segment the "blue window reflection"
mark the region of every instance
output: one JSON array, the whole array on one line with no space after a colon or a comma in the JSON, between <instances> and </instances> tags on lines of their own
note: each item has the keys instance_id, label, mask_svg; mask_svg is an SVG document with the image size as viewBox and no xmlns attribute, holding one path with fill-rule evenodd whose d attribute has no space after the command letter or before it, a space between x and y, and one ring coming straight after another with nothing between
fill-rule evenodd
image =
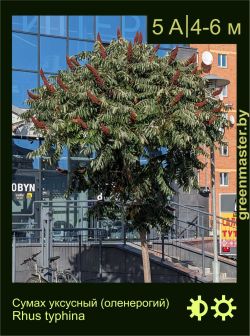
<instances>
[{"instance_id":1,"label":"blue window reflection","mask_svg":"<svg viewBox=\"0 0 250 336\"><path fill-rule=\"evenodd\" d=\"M12 141L12 149L13 159L12 159L14 167L18 169L39 169L40 167L40 158L27 158L27 154L33 151L39 147L39 140L17 139L14 138Z\"/></svg>"},{"instance_id":2,"label":"blue window reflection","mask_svg":"<svg viewBox=\"0 0 250 336\"><path fill-rule=\"evenodd\" d=\"M58 162L58 167L60 167L62 169L68 169L68 149L65 147L64 147L59 161Z\"/></svg>"},{"instance_id":3,"label":"blue window reflection","mask_svg":"<svg viewBox=\"0 0 250 336\"><path fill-rule=\"evenodd\" d=\"M69 43L69 54L70 56L79 54L80 52L85 51L92 51L94 43L92 42L78 41L74 40L70 40ZM85 60L80 62L81 64L85 64L86 62Z\"/></svg>"},{"instance_id":4,"label":"blue window reflection","mask_svg":"<svg viewBox=\"0 0 250 336\"><path fill-rule=\"evenodd\" d=\"M218 66L222 67L226 67L227 65L227 55L225 54L218 54Z\"/></svg>"},{"instance_id":5,"label":"blue window reflection","mask_svg":"<svg viewBox=\"0 0 250 336\"><path fill-rule=\"evenodd\" d=\"M41 48L40 54L41 66L44 71L49 72L57 72L58 70L65 69L66 67L66 41L67 40L48 37L41 37Z\"/></svg>"},{"instance_id":6,"label":"blue window reflection","mask_svg":"<svg viewBox=\"0 0 250 336\"><path fill-rule=\"evenodd\" d=\"M60 36L66 36L66 16L40 16L40 33L42 34Z\"/></svg>"},{"instance_id":7,"label":"blue window reflection","mask_svg":"<svg viewBox=\"0 0 250 336\"><path fill-rule=\"evenodd\" d=\"M13 33L12 36L12 64L13 68L20 69L29 70L33 70L37 71L38 65L38 56L37 37L32 35L25 34L19 33Z\"/></svg>"},{"instance_id":8,"label":"blue window reflection","mask_svg":"<svg viewBox=\"0 0 250 336\"><path fill-rule=\"evenodd\" d=\"M120 17L118 16L96 16L96 33L100 32L102 40L108 42L113 39L117 37L117 28L121 26Z\"/></svg>"},{"instance_id":9,"label":"blue window reflection","mask_svg":"<svg viewBox=\"0 0 250 336\"><path fill-rule=\"evenodd\" d=\"M122 33L125 39L126 38L128 40L133 40L135 35L137 31L142 32L143 37L143 41L145 42L147 41L146 22L146 16L123 16L122 19Z\"/></svg>"},{"instance_id":10,"label":"blue window reflection","mask_svg":"<svg viewBox=\"0 0 250 336\"><path fill-rule=\"evenodd\" d=\"M142 166L145 165L147 165L149 161L149 159L154 158L165 155L167 154L168 150L166 147L161 147L152 151L149 151L146 147L145 150L145 154L139 158L141 167ZM162 165L164 167L166 167L166 160L163 160Z\"/></svg>"},{"instance_id":11,"label":"blue window reflection","mask_svg":"<svg viewBox=\"0 0 250 336\"><path fill-rule=\"evenodd\" d=\"M59 160L51 165L48 161L49 154L48 157L42 157L41 162L41 166L43 170L54 170L57 168L64 169L68 170L68 149L65 147L64 147Z\"/></svg>"},{"instance_id":12,"label":"blue window reflection","mask_svg":"<svg viewBox=\"0 0 250 336\"><path fill-rule=\"evenodd\" d=\"M167 50L159 49L157 53L158 56L163 57L167 55L168 55L169 51Z\"/></svg>"},{"instance_id":13,"label":"blue window reflection","mask_svg":"<svg viewBox=\"0 0 250 336\"><path fill-rule=\"evenodd\" d=\"M69 16L69 37L73 38L88 39L93 40L94 38L94 17L92 16Z\"/></svg>"},{"instance_id":14,"label":"blue window reflection","mask_svg":"<svg viewBox=\"0 0 250 336\"><path fill-rule=\"evenodd\" d=\"M92 51L94 43L92 42L78 41L74 40L70 40L69 43L69 55L74 55L78 54L83 51Z\"/></svg>"},{"instance_id":15,"label":"blue window reflection","mask_svg":"<svg viewBox=\"0 0 250 336\"><path fill-rule=\"evenodd\" d=\"M176 46L183 47L187 46L187 44L161 44L160 46L161 48L171 50L175 48Z\"/></svg>"},{"instance_id":16,"label":"blue window reflection","mask_svg":"<svg viewBox=\"0 0 250 336\"><path fill-rule=\"evenodd\" d=\"M37 16L12 16L12 29L15 30L27 32L37 32Z\"/></svg>"},{"instance_id":17,"label":"blue window reflection","mask_svg":"<svg viewBox=\"0 0 250 336\"><path fill-rule=\"evenodd\" d=\"M27 90L33 88L38 87L38 75L34 73L22 72L17 71L13 71L12 74L12 104L18 107L25 108L27 108L27 103L26 105L25 101L28 97L27 96Z\"/></svg>"},{"instance_id":18,"label":"blue window reflection","mask_svg":"<svg viewBox=\"0 0 250 336\"><path fill-rule=\"evenodd\" d=\"M173 47L174 49L175 44L161 44L160 47L166 49L170 49L170 51Z\"/></svg>"}]
</instances>

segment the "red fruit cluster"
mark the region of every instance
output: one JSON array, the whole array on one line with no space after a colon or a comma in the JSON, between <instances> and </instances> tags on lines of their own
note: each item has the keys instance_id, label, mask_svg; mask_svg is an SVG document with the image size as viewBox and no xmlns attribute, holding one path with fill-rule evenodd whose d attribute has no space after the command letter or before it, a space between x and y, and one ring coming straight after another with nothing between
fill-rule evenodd
<instances>
[{"instance_id":1,"label":"red fruit cluster","mask_svg":"<svg viewBox=\"0 0 250 336\"><path fill-rule=\"evenodd\" d=\"M135 45L138 41L138 31L137 31L134 38L134 43Z\"/></svg>"},{"instance_id":2,"label":"red fruit cluster","mask_svg":"<svg viewBox=\"0 0 250 336\"><path fill-rule=\"evenodd\" d=\"M44 85L49 86L50 85L42 69L40 69L40 75L44 83Z\"/></svg>"},{"instance_id":3,"label":"red fruit cluster","mask_svg":"<svg viewBox=\"0 0 250 336\"><path fill-rule=\"evenodd\" d=\"M130 42L129 41L127 52L127 58L128 62L131 62L133 53L132 47L132 43Z\"/></svg>"},{"instance_id":4,"label":"red fruit cluster","mask_svg":"<svg viewBox=\"0 0 250 336\"><path fill-rule=\"evenodd\" d=\"M34 117L31 117L31 119L34 124L36 128L47 130L47 128L46 124L42 121L40 121Z\"/></svg>"},{"instance_id":5,"label":"red fruit cluster","mask_svg":"<svg viewBox=\"0 0 250 336\"><path fill-rule=\"evenodd\" d=\"M217 119L219 117L216 116L214 116L210 119L209 119L207 123L209 124L207 125L210 125L214 123Z\"/></svg>"},{"instance_id":6,"label":"red fruit cluster","mask_svg":"<svg viewBox=\"0 0 250 336\"><path fill-rule=\"evenodd\" d=\"M40 97L41 96L32 93L31 91L27 90L27 93L30 98L34 100L38 100Z\"/></svg>"},{"instance_id":7,"label":"red fruit cluster","mask_svg":"<svg viewBox=\"0 0 250 336\"><path fill-rule=\"evenodd\" d=\"M134 44L137 44L135 43L141 44L143 40L143 38L142 33L137 31L135 36L134 39Z\"/></svg>"},{"instance_id":8,"label":"red fruit cluster","mask_svg":"<svg viewBox=\"0 0 250 336\"><path fill-rule=\"evenodd\" d=\"M186 61L185 65L187 66L196 62L196 53L195 53Z\"/></svg>"},{"instance_id":9,"label":"red fruit cluster","mask_svg":"<svg viewBox=\"0 0 250 336\"><path fill-rule=\"evenodd\" d=\"M80 64L75 57L71 57L70 59L72 63L76 66L80 66Z\"/></svg>"},{"instance_id":10,"label":"red fruit cluster","mask_svg":"<svg viewBox=\"0 0 250 336\"><path fill-rule=\"evenodd\" d=\"M197 66L193 69L192 74L196 74L198 70L198 66Z\"/></svg>"},{"instance_id":11,"label":"red fruit cluster","mask_svg":"<svg viewBox=\"0 0 250 336\"><path fill-rule=\"evenodd\" d=\"M178 53L178 45L177 47L173 49L170 53L168 61L168 64L174 63L172 62L175 60Z\"/></svg>"},{"instance_id":12,"label":"red fruit cluster","mask_svg":"<svg viewBox=\"0 0 250 336\"><path fill-rule=\"evenodd\" d=\"M102 87L104 84L104 82L102 78L101 78L99 73L98 72L92 65L88 64L86 66L90 71L93 75L98 86Z\"/></svg>"},{"instance_id":13,"label":"red fruit cluster","mask_svg":"<svg viewBox=\"0 0 250 336\"><path fill-rule=\"evenodd\" d=\"M202 107L206 105L207 103L207 102L205 99L204 101L195 103L195 106L198 107Z\"/></svg>"},{"instance_id":14,"label":"red fruit cluster","mask_svg":"<svg viewBox=\"0 0 250 336\"><path fill-rule=\"evenodd\" d=\"M100 128L103 133L107 136L111 135L110 134L110 129L106 126L103 124L101 124Z\"/></svg>"},{"instance_id":15,"label":"red fruit cluster","mask_svg":"<svg viewBox=\"0 0 250 336\"><path fill-rule=\"evenodd\" d=\"M120 39L122 38L122 35L119 27L117 30L117 38Z\"/></svg>"},{"instance_id":16,"label":"red fruit cluster","mask_svg":"<svg viewBox=\"0 0 250 336\"><path fill-rule=\"evenodd\" d=\"M102 44L100 42L100 54L103 60L104 59L108 56L107 55L106 50Z\"/></svg>"},{"instance_id":17,"label":"red fruit cluster","mask_svg":"<svg viewBox=\"0 0 250 336\"><path fill-rule=\"evenodd\" d=\"M160 44L157 44L153 49L154 54L155 53L159 50L160 46Z\"/></svg>"},{"instance_id":18,"label":"red fruit cluster","mask_svg":"<svg viewBox=\"0 0 250 336\"><path fill-rule=\"evenodd\" d=\"M102 40L99 32L98 31L97 37L97 41L101 43L102 45Z\"/></svg>"},{"instance_id":19,"label":"red fruit cluster","mask_svg":"<svg viewBox=\"0 0 250 336\"><path fill-rule=\"evenodd\" d=\"M202 71L205 73L209 73L211 71L212 65L205 65L202 61L201 65Z\"/></svg>"},{"instance_id":20,"label":"red fruit cluster","mask_svg":"<svg viewBox=\"0 0 250 336\"><path fill-rule=\"evenodd\" d=\"M174 99L172 103L172 106L179 102L184 95L183 91L182 93L181 91Z\"/></svg>"},{"instance_id":21,"label":"red fruit cluster","mask_svg":"<svg viewBox=\"0 0 250 336\"><path fill-rule=\"evenodd\" d=\"M215 108L214 108L212 112L217 113L221 112L222 105L221 107L221 104L219 107Z\"/></svg>"},{"instance_id":22,"label":"red fruit cluster","mask_svg":"<svg viewBox=\"0 0 250 336\"><path fill-rule=\"evenodd\" d=\"M171 81L172 81L173 84L176 84L180 76L180 70L176 70L176 71Z\"/></svg>"},{"instance_id":23,"label":"red fruit cluster","mask_svg":"<svg viewBox=\"0 0 250 336\"><path fill-rule=\"evenodd\" d=\"M68 67L69 65L70 70L74 70L76 66L75 65L72 61L70 57L68 56L66 56L66 60Z\"/></svg>"},{"instance_id":24,"label":"red fruit cluster","mask_svg":"<svg viewBox=\"0 0 250 336\"><path fill-rule=\"evenodd\" d=\"M137 115L136 112L132 111L130 114L130 121L133 123L135 123L137 119Z\"/></svg>"},{"instance_id":25,"label":"red fruit cluster","mask_svg":"<svg viewBox=\"0 0 250 336\"><path fill-rule=\"evenodd\" d=\"M72 121L82 127L82 129L86 130L87 128L88 130L88 126L86 122L84 122L79 116L76 118L72 119Z\"/></svg>"},{"instance_id":26,"label":"red fruit cluster","mask_svg":"<svg viewBox=\"0 0 250 336\"><path fill-rule=\"evenodd\" d=\"M222 92L223 88L221 88L217 90L212 93L212 94L214 97L218 95Z\"/></svg>"},{"instance_id":27,"label":"red fruit cluster","mask_svg":"<svg viewBox=\"0 0 250 336\"><path fill-rule=\"evenodd\" d=\"M65 91L69 90L68 89L68 86L65 85L61 79L60 76L57 76L57 82L60 87Z\"/></svg>"},{"instance_id":28,"label":"red fruit cluster","mask_svg":"<svg viewBox=\"0 0 250 336\"><path fill-rule=\"evenodd\" d=\"M99 105L101 105L101 101L93 94L89 91L87 91L87 95L89 99L90 99L92 103Z\"/></svg>"},{"instance_id":29,"label":"red fruit cluster","mask_svg":"<svg viewBox=\"0 0 250 336\"><path fill-rule=\"evenodd\" d=\"M52 93L54 93L56 90L53 85L49 83L42 69L40 69L40 74L45 86L46 86L48 90Z\"/></svg>"}]
</instances>

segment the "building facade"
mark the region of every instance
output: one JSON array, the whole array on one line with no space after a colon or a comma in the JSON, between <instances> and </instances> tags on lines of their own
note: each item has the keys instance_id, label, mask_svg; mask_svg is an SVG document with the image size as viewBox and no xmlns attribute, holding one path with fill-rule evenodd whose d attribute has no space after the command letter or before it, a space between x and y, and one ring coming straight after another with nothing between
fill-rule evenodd
<instances>
[{"instance_id":1,"label":"building facade","mask_svg":"<svg viewBox=\"0 0 250 336\"><path fill-rule=\"evenodd\" d=\"M216 215L232 219L233 219L235 210L237 187L237 173L236 169L237 165L236 149L237 129L236 125L237 117L237 46L234 44L191 44L190 46L197 49L198 57L198 63L201 64L202 60L202 53L205 51L209 51L213 56L213 61L210 73L219 77L230 81L230 84L224 87L221 96L224 104L228 106L229 110L226 114L229 121L229 128L225 130L223 139L225 143L225 145L218 147L215 153L215 173L216 207ZM203 171L199 173L199 183L202 188L208 187L211 191L211 175L210 162L208 157L207 162L207 167ZM209 209L210 213L212 210L212 201L210 196Z\"/></svg>"}]
</instances>

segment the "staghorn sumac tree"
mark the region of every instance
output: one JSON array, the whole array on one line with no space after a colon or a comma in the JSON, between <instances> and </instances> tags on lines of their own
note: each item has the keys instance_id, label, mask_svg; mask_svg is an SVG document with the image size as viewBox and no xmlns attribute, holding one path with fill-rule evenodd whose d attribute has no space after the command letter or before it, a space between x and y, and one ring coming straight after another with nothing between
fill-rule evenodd
<instances>
[{"instance_id":1,"label":"staghorn sumac tree","mask_svg":"<svg viewBox=\"0 0 250 336\"><path fill-rule=\"evenodd\" d=\"M92 189L97 195L101 192L109 202L105 209L111 209L119 202L125 217L131 221L134 228L138 230L141 240L144 274L144 282L151 282L150 266L146 235L152 228L165 229L171 222L171 216L165 206L169 196L173 194L171 186L174 180L182 188L197 188L197 170L203 169L204 165L199 158L206 153L201 149L222 141L221 127L225 127L227 123L223 113L223 106L216 96L218 92L211 91L202 75L203 69L198 69L195 55L184 61L177 60L178 47L174 49L165 57L156 56L160 45L154 46L142 43L142 35L138 31L133 43L125 40L118 30L118 37L107 46L103 45L99 33L93 51L84 51L72 57L66 57L69 70L59 71L58 76L51 76L47 79L41 69L41 75L44 85L28 92L30 109L25 113L26 121L32 121L44 138L43 143L31 156L45 156L53 150L52 160L58 160L65 145L73 153L80 151L83 156L92 157L88 166L77 168L72 176L69 191Z\"/></svg>"}]
</instances>

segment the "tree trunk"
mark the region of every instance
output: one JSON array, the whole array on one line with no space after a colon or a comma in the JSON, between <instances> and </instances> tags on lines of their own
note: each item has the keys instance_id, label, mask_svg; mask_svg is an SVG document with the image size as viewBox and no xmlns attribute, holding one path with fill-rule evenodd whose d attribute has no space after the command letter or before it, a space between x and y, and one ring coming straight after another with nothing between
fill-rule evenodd
<instances>
[{"instance_id":1,"label":"tree trunk","mask_svg":"<svg viewBox=\"0 0 250 336\"><path fill-rule=\"evenodd\" d=\"M143 229L139 231L141 243L142 257L143 266L144 278L144 283L151 283L151 273L149 255L148 246L146 238L146 231L147 230Z\"/></svg>"}]
</instances>

